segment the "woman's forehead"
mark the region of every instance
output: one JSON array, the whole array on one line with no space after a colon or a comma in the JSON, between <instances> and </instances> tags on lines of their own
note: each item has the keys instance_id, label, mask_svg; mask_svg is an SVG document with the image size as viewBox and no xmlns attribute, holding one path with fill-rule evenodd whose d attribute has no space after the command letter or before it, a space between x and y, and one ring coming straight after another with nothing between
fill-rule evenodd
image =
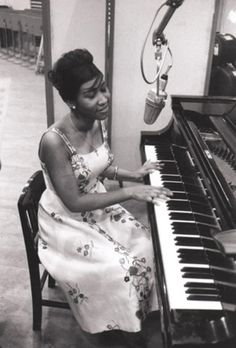
<instances>
[{"instance_id":1,"label":"woman's forehead","mask_svg":"<svg viewBox=\"0 0 236 348\"><path fill-rule=\"evenodd\" d=\"M103 75L100 75L82 84L80 89L81 91L85 91L93 89L95 89L99 88L103 80Z\"/></svg>"}]
</instances>

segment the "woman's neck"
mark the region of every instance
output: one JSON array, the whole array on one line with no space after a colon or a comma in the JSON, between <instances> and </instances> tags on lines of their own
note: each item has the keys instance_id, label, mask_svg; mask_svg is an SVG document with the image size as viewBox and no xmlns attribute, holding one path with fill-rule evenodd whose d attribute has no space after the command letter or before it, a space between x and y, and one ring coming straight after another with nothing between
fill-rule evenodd
<instances>
[{"instance_id":1,"label":"woman's neck","mask_svg":"<svg viewBox=\"0 0 236 348\"><path fill-rule=\"evenodd\" d=\"M87 116L86 118L71 111L69 115L73 128L77 131L83 132L87 132L91 130L93 128L95 120L93 119L89 119Z\"/></svg>"}]
</instances>

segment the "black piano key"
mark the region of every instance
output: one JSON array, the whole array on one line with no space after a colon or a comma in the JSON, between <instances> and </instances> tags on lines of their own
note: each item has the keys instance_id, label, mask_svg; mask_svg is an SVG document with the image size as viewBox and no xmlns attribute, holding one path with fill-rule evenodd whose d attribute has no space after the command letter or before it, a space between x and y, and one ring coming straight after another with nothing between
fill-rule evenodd
<instances>
[{"instance_id":1,"label":"black piano key","mask_svg":"<svg viewBox=\"0 0 236 348\"><path fill-rule=\"evenodd\" d=\"M165 174L173 174L178 175L179 173L178 168L177 170L176 162L166 162L160 161L162 162L162 166L159 171L160 171L161 175L162 173Z\"/></svg>"},{"instance_id":2,"label":"black piano key","mask_svg":"<svg viewBox=\"0 0 236 348\"><path fill-rule=\"evenodd\" d=\"M188 272L184 272L182 276L183 278L202 279L214 279L213 275L209 274L210 275L203 273Z\"/></svg>"},{"instance_id":3,"label":"black piano key","mask_svg":"<svg viewBox=\"0 0 236 348\"><path fill-rule=\"evenodd\" d=\"M195 295L200 294L204 295L205 294L210 294L217 295L219 294L219 290L217 289L205 289L197 288L199 289L193 288L192 289L188 289L184 292L187 294L191 294Z\"/></svg>"},{"instance_id":4,"label":"black piano key","mask_svg":"<svg viewBox=\"0 0 236 348\"><path fill-rule=\"evenodd\" d=\"M204 247L204 248L208 249L219 250L219 249L215 241L214 240L202 238L201 241L202 239L202 244Z\"/></svg>"},{"instance_id":5,"label":"black piano key","mask_svg":"<svg viewBox=\"0 0 236 348\"><path fill-rule=\"evenodd\" d=\"M170 149L170 146L169 145L165 146L161 145L157 145L159 146L155 146L155 152L158 160L166 159L167 160L173 160L174 158L173 154Z\"/></svg>"},{"instance_id":6,"label":"black piano key","mask_svg":"<svg viewBox=\"0 0 236 348\"><path fill-rule=\"evenodd\" d=\"M186 192L173 192L172 191L173 195L171 198L175 200L184 200L189 201L189 198Z\"/></svg>"},{"instance_id":7,"label":"black piano key","mask_svg":"<svg viewBox=\"0 0 236 348\"><path fill-rule=\"evenodd\" d=\"M215 280L217 281L231 283L235 283L236 285L236 274L232 272L228 272L225 270L212 269L212 272Z\"/></svg>"},{"instance_id":8,"label":"black piano key","mask_svg":"<svg viewBox=\"0 0 236 348\"><path fill-rule=\"evenodd\" d=\"M189 221L192 221L194 224L195 220L194 215L191 213L175 212L171 212L170 210L169 214L168 214L171 220Z\"/></svg>"},{"instance_id":9,"label":"black piano key","mask_svg":"<svg viewBox=\"0 0 236 348\"><path fill-rule=\"evenodd\" d=\"M192 264L196 264L209 265L209 263L207 259L208 258L202 258L204 257L200 258L195 256L189 257L179 255L178 257L180 261L178 262L180 263L187 264L185 263Z\"/></svg>"},{"instance_id":10,"label":"black piano key","mask_svg":"<svg viewBox=\"0 0 236 348\"><path fill-rule=\"evenodd\" d=\"M202 197L204 197L204 194L200 186L189 184L178 182L173 182L165 181L167 182L163 182L163 186L169 189L174 192L181 192L185 193L195 195Z\"/></svg>"},{"instance_id":11,"label":"black piano key","mask_svg":"<svg viewBox=\"0 0 236 348\"><path fill-rule=\"evenodd\" d=\"M214 284L216 283L212 283L198 282L188 282L184 284L184 287L191 289L191 288L195 288L212 289L217 289L216 285Z\"/></svg>"},{"instance_id":12,"label":"black piano key","mask_svg":"<svg viewBox=\"0 0 236 348\"><path fill-rule=\"evenodd\" d=\"M212 240L204 238L198 237L200 238L188 237L182 237L178 236L180 237L175 237L175 244L179 246L202 246L205 248L218 250L219 249L217 245L214 240Z\"/></svg>"},{"instance_id":13,"label":"black piano key","mask_svg":"<svg viewBox=\"0 0 236 348\"><path fill-rule=\"evenodd\" d=\"M197 202L192 202L190 201L189 203L193 211L193 212L197 213L201 213L206 215L213 216L212 207L211 209L210 205L205 204Z\"/></svg>"},{"instance_id":14,"label":"black piano key","mask_svg":"<svg viewBox=\"0 0 236 348\"><path fill-rule=\"evenodd\" d=\"M178 166L179 172L182 176L193 175L196 173L196 169L190 165L187 164L182 162L183 163L178 163Z\"/></svg>"},{"instance_id":15,"label":"black piano key","mask_svg":"<svg viewBox=\"0 0 236 348\"><path fill-rule=\"evenodd\" d=\"M220 252L216 252L212 250L206 249L205 248L205 253L206 253L209 260L210 265L217 267L220 267L232 269L232 263L234 263L235 262L231 259L226 257L222 254Z\"/></svg>"},{"instance_id":16,"label":"black piano key","mask_svg":"<svg viewBox=\"0 0 236 348\"><path fill-rule=\"evenodd\" d=\"M192 237L175 237L174 240L175 240L175 244L178 246L202 246L202 242L200 237L196 238Z\"/></svg>"},{"instance_id":17,"label":"black piano key","mask_svg":"<svg viewBox=\"0 0 236 348\"><path fill-rule=\"evenodd\" d=\"M196 214L193 214L195 218L195 221L200 224L203 224L211 226L217 226L217 222L215 217L211 216L204 215L195 213Z\"/></svg>"},{"instance_id":18,"label":"black piano key","mask_svg":"<svg viewBox=\"0 0 236 348\"><path fill-rule=\"evenodd\" d=\"M186 211L192 211L190 204L188 201L172 200L168 201L167 200L166 204L169 210Z\"/></svg>"},{"instance_id":19,"label":"black piano key","mask_svg":"<svg viewBox=\"0 0 236 348\"><path fill-rule=\"evenodd\" d=\"M189 256L193 255L200 258L205 256L208 257L209 260L213 259L217 259L222 260L222 262L226 259L217 251L219 250L213 251L207 249L203 249L185 248L180 248L177 250L178 254L179 254L183 256Z\"/></svg>"},{"instance_id":20,"label":"black piano key","mask_svg":"<svg viewBox=\"0 0 236 348\"><path fill-rule=\"evenodd\" d=\"M217 301L217 302L221 301L221 297L218 295L214 295L208 294L210 295L191 295L187 296L187 300L194 301Z\"/></svg>"},{"instance_id":21,"label":"black piano key","mask_svg":"<svg viewBox=\"0 0 236 348\"><path fill-rule=\"evenodd\" d=\"M213 275L210 269L209 268L195 267L183 267L181 270L183 278L188 278L205 279L213 279Z\"/></svg>"},{"instance_id":22,"label":"black piano key","mask_svg":"<svg viewBox=\"0 0 236 348\"><path fill-rule=\"evenodd\" d=\"M185 191L186 191L190 193L194 193L198 194L202 196L202 195L204 196L205 194L202 188L199 184L196 184L184 183Z\"/></svg>"},{"instance_id":23,"label":"black piano key","mask_svg":"<svg viewBox=\"0 0 236 348\"><path fill-rule=\"evenodd\" d=\"M180 192L174 191L172 189L173 196L170 197L173 199L181 199L188 200L191 204L191 201L196 202L200 204L209 204L207 198L202 195L199 195L195 193L184 192Z\"/></svg>"},{"instance_id":24,"label":"black piano key","mask_svg":"<svg viewBox=\"0 0 236 348\"><path fill-rule=\"evenodd\" d=\"M209 268L197 267L193 267L185 266L187 267L183 267L181 270L181 272L187 272L202 273L210 275L212 274L211 271L211 269Z\"/></svg>"},{"instance_id":25,"label":"black piano key","mask_svg":"<svg viewBox=\"0 0 236 348\"><path fill-rule=\"evenodd\" d=\"M161 174L162 181L165 182L175 182L186 183L195 184L195 185L199 184L197 180L198 179L193 178L193 177L177 175L171 175Z\"/></svg>"},{"instance_id":26,"label":"black piano key","mask_svg":"<svg viewBox=\"0 0 236 348\"><path fill-rule=\"evenodd\" d=\"M217 288L219 289L222 299L222 303L223 302L229 303L235 305L236 303L236 298L235 294L236 290L235 285L234 283L234 287L230 285L229 286L225 285L217 284Z\"/></svg>"},{"instance_id":27,"label":"black piano key","mask_svg":"<svg viewBox=\"0 0 236 348\"><path fill-rule=\"evenodd\" d=\"M161 174L161 178L163 182L169 182L167 181L174 182L172 181L177 182L182 182L182 179L180 175L171 175Z\"/></svg>"},{"instance_id":28,"label":"black piano key","mask_svg":"<svg viewBox=\"0 0 236 348\"><path fill-rule=\"evenodd\" d=\"M199 235L199 231L196 224L195 223L183 222L177 221L173 221L175 222L171 222L171 224L173 231L174 234L195 235Z\"/></svg>"},{"instance_id":29,"label":"black piano key","mask_svg":"<svg viewBox=\"0 0 236 348\"><path fill-rule=\"evenodd\" d=\"M177 250L179 260L180 258L180 263L192 263L201 264L205 264L209 265L209 260L205 252L205 250L201 250L185 249L187 251L181 250L179 250L181 249Z\"/></svg>"},{"instance_id":30,"label":"black piano key","mask_svg":"<svg viewBox=\"0 0 236 348\"><path fill-rule=\"evenodd\" d=\"M170 200L168 200L166 204L169 210L186 211L192 212L198 214L202 214L210 216L213 216L211 208L209 206L195 202L193 202L186 200L178 200L170 198Z\"/></svg>"},{"instance_id":31,"label":"black piano key","mask_svg":"<svg viewBox=\"0 0 236 348\"><path fill-rule=\"evenodd\" d=\"M190 212L185 212L187 213L181 212L174 212L170 211L169 214L171 220L180 221L190 221L211 226L216 226L216 221L214 217L205 215L198 214L194 214Z\"/></svg>"},{"instance_id":32,"label":"black piano key","mask_svg":"<svg viewBox=\"0 0 236 348\"><path fill-rule=\"evenodd\" d=\"M211 237L213 233L214 234L217 233L219 230L217 226L210 226L212 227L203 225L197 223L196 226L201 236L206 237Z\"/></svg>"},{"instance_id":33,"label":"black piano key","mask_svg":"<svg viewBox=\"0 0 236 348\"><path fill-rule=\"evenodd\" d=\"M165 182L164 181L163 186L171 190L172 191L186 192L184 185L181 183Z\"/></svg>"},{"instance_id":34,"label":"black piano key","mask_svg":"<svg viewBox=\"0 0 236 348\"><path fill-rule=\"evenodd\" d=\"M197 235L201 236L205 238L211 238L211 234L214 230L214 232L218 231L215 227L209 226L201 225L197 223L184 222L180 221L172 221L171 224L173 231L172 233L174 234L193 235Z\"/></svg>"},{"instance_id":35,"label":"black piano key","mask_svg":"<svg viewBox=\"0 0 236 348\"><path fill-rule=\"evenodd\" d=\"M201 260L208 260L208 264L216 267L229 268L229 270L232 266L232 260L229 258L224 257L218 250L215 251L207 249L201 250L185 249L181 248L177 250L178 256L180 259L186 261L186 260L190 261L187 263L192 263L191 260L195 260L196 262L194 263L201 263Z\"/></svg>"}]
</instances>

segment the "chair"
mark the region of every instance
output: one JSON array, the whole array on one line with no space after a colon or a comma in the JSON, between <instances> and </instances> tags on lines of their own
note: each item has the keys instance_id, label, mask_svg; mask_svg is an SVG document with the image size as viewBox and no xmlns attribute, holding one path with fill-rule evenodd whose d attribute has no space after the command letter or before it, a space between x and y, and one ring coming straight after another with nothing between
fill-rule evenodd
<instances>
[{"instance_id":1,"label":"chair","mask_svg":"<svg viewBox=\"0 0 236 348\"><path fill-rule=\"evenodd\" d=\"M37 247L35 241L37 237L38 229L38 217L37 219L38 205L39 201L42 194L45 189L45 184L42 171L38 171L32 175L23 189L18 201L18 207L27 255L29 270L32 296L33 318L33 330L41 330L42 314L42 306L45 306L61 308L69 308L68 303L42 298L42 292L46 280L48 277L48 287L51 288L55 287L55 280L50 276L46 270L43 271L42 276L40 274L40 270L39 266L40 262L37 252Z\"/></svg>"}]
</instances>

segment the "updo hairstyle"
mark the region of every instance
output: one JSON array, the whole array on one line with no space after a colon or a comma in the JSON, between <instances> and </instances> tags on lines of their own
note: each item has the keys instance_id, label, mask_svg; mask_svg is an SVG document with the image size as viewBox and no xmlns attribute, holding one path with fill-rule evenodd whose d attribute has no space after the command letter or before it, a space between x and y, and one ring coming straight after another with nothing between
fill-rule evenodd
<instances>
[{"instance_id":1,"label":"updo hairstyle","mask_svg":"<svg viewBox=\"0 0 236 348\"><path fill-rule=\"evenodd\" d=\"M99 78L102 74L100 70L94 65L93 60L93 56L88 50L84 49L76 49L66 53L62 55L54 65L52 70L48 72L48 79L58 91L60 95L64 102L75 102L81 86L82 84L91 80L95 78Z\"/></svg>"}]
</instances>

